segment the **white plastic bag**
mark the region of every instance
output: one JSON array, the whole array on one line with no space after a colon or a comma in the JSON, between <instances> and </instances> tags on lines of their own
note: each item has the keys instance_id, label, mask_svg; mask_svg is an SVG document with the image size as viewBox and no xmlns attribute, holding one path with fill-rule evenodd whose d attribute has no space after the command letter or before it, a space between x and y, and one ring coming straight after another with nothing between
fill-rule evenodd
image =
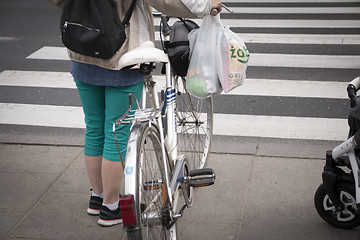
<instances>
[{"instance_id":1,"label":"white plastic bag","mask_svg":"<svg viewBox=\"0 0 360 240\"><path fill-rule=\"evenodd\" d=\"M207 15L204 18L199 29L192 30L189 34L190 50L190 62L186 79L186 88L191 94L197 97L203 98L211 96L213 94L221 93L222 89L220 85L217 72L216 61L217 53L216 49L217 41L222 30L222 26L219 15L215 16Z\"/></svg>"},{"instance_id":2,"label":"white plastic bag","mask_svg":"<svg viewBox=\"0 0 360 240\"><path fill-rule=\"evenodd\" d=\"M246 76L246 71L250 54L247 48L241 38L235 33L230 30L229 27L225 27L219 37L217 51L218 49L218 54L217 63L219 79L224 92L228 92L237 87L242 85Z\"/></svg>"}]
</instances>

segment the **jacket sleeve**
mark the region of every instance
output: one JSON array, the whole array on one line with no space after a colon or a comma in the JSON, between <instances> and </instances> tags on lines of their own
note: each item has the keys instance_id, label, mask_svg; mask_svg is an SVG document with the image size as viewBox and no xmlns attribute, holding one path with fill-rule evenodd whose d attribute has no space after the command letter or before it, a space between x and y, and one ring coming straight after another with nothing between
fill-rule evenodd
<instances>
[{"instance_id":1,"label":"jacket sleeve","mask_svg":"<svg viewBox=\"0 0 360 240\"><path fill-rule=\"evenodd\" d=\"M60 9L63 9L64 4L65 0L49 0L49 2L50 2L54 5Z\"/></svg>"},{"instance_id":2,"label":"jacket sleeve","mask_svg":"<svg viewBox=\"0 0 360 240\"><path fill-rule=\"evenodd\" d=\"M206 15L210 13L210 0L145 0L146 2L157 10L167 15L171 16L191 18L202 18Z\"/></svg>"}]
</instances>

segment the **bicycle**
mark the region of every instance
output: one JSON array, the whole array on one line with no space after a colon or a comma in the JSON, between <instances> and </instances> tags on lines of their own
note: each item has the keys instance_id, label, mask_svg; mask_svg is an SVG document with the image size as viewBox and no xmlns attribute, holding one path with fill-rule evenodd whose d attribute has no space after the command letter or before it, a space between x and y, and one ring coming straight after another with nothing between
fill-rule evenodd
<instances>
[{"instance_id":1,"label":"bicycle","mask_svg":"<svg viewBox=\"0 0 360 240\"><path fill-rule=\"evenodd\" d=\"M357 77L349 83L347 89L350 100L349 123L350 130L348 139L333 149L326 152L326 161L322 175L323 183L317 189L314 198L314 202L317 212L324 221L335 227L345 229L351 229L360 226L360 144L360 96L356 96L356 93L360 87L360 79Z\"/></svg>"},{"instance_id":2,"label":"bicycle","mask_svg":"<svg viewBox=\"0 0 360 240\"><path fill-rule=\"evenodd\" d=\"M215 174L213 170L205 167L209 157L212 134L213 120L213 98L200 99L192 96L186 90L185 79L172 75L171 67L167 56L162 50L155 48L153 42L147 42L138 48L128 52L121 59L119 64L126 66L140 64L140 70L145 76L144 90L141 102L132 95L129 95L129 110L113 124L114 136L116 142L115 130L117 125L126 124L131 124L124 169L124 194L120 198L120 206L122 214L124 228L127 234L127 239L176 239L176 221L182 217L184 210L192 205L193 188L213 185L215 181ZM166 72L166 89L162 91L159 98L156 88L156 84L152 77L151 73L156 62L164 63ZM166 42L170 36L168 21L169 17L161 14L162 25L166 27L161 31ZM151 103L151 107L147 107L147 99ZM133 103L137 110L132 110Z\"/></svg>"}]
</instances>

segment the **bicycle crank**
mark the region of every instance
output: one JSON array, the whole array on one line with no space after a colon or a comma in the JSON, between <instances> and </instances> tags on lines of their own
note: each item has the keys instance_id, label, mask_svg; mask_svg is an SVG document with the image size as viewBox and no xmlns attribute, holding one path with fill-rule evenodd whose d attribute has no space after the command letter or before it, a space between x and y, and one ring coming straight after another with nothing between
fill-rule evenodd
<instances>
[{"instance_id":1,"label":"bicycle crank","mask_svg":"<svg viewBox=\"0 0 360 240\"><path fill-rule=\"evenodd\" d=\"M187 180L189 185L192 187L203 187L212 185L216 182L215 181L216 176L214 170L210 168L206 168L202 169L198 169L190 171L190 173L188 177L184 180Z\"/></svg>"}]
</instances>

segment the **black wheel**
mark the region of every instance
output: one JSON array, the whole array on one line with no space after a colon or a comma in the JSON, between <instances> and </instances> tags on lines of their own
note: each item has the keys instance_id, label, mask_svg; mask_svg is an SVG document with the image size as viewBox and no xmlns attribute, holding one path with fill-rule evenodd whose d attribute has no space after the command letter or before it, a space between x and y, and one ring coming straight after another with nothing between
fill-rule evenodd
<instances>
[{"instance_id":1,"label":"black wheel","mask_svg":"<svg viewBox=\"0 0 360 240\"><path fill-rule=\"evenodd\" d=\"M335 185L336 192L340 198L345 207L343 211L337 211L334 205L330 199L325 189L324 183L320 185L317 190L314 197L314 201L316 209L321 218L332 226L343 229L351 229L360 226L360 215L356 203L355 190L353 184L349 183L342 182Z\"/></svg>"}]
</instances>

